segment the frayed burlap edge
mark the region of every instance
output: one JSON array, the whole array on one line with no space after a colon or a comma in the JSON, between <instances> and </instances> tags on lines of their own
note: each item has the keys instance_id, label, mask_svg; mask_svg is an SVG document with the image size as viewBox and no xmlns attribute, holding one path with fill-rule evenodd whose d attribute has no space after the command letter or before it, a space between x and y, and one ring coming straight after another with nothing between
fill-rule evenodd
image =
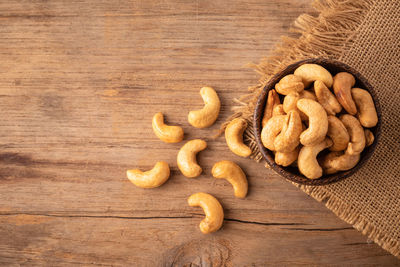
<instances>
[{"instance_id":1,"label":"frayed burlap edge","mask_svg":"<svg viewBox=\"0 0 400 267\"><path fill-rule=\"evenodd\" d=\"M261 77L258 84L248 88L249 93L242 96L234 101L239 105L233 107L234 114L223 124L217 136L223 132L227 124L233 119L239 117L246 119L249 125L245 133L245 139L254 153L250 157L258 162L263 158L258 148L255 139L252 124L252 118L258 95L262 90L272 75L283 69L286 66L302 59L319 57L324 58L336 58L351 45L355 33L369 7L372 3L372 0L315 0L312 5L319 13L318 17L314 17L308 14L304 14L298 17L295 22L290 31L301 35L297 38L282 36L282 42L272 51L271 55L261 60L260 64L248 64L248 67L252 68L261 75Z\"/></svg>"},{"instance_id":2,"label":"frayed burlap edge","mask_svg":"<svg viewBox=\"0 0 400 267\"><path fill-rule=\"evenodd\" d=\"M319 14L316 18L305 13L296 19L291 31L299 34L299 38L282 37L282 42L272 51L271 55L261 60L260 64L248 64L251 68L255 69L261 76L258 84L249 88L249 93L235 100L238 105L233 107L234 114L222 125L220 133L224 131L227 124L233 119L239 117L246 119L249 125L244 134L244 140L252 150L251 158L259 162L262 158L255 139L252 122L254 109L258 96L268 81L273 75L287 66L302 59L319 57L324 58L338 59L351 45L359 27L373 3L373 0L314 0L313 6ZM400 258L400 243L388 237L365 219L357 214L347 203L318 187L295 185L317 200L322 202L340 218L348 223L386 250Z\"/></svg>"}]
</instances>

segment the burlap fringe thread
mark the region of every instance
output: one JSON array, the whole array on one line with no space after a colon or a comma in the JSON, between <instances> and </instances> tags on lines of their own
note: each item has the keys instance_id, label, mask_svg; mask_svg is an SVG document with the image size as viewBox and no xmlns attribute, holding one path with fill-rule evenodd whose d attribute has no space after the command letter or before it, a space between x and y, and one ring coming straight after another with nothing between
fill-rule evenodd
<instances>
[{"instance_id":1,"label":"burlap fringe thread","mask_svg":"<svg viewBox=\"0 0 400 267\"><path fill-rule=\"evenodd\" d=\"M244 135L244 140L252 150L251 158L259 162L262 158L255 139L252 122L254 109L258 96L265 86L270 77L288 65L303 59L319 57L323 58L340 59L340 55L350 47L358 28L373 2L372 0L315 0L312 5L318 13L318 17L305 14L298 17L290 31L298 34L299 38L282 37L282 41L268 57L261 60L259 64L249 64L248 66L256 70L261 76L258 84L249 88L249 93L235 100L238 105L233 107L234 114L222 126L220 133L224 131L227 124L233 119L239 117L246 119L249 125ZM319 201L325 202L326 206L338 216L388 251L399 258L400 254L400 246L398 242L386 237L382 233L360 216L356 215L354 211L338 198L329 195L319 187L311 187L296 185L304 191Z\"/></svg>"}]
</instances>

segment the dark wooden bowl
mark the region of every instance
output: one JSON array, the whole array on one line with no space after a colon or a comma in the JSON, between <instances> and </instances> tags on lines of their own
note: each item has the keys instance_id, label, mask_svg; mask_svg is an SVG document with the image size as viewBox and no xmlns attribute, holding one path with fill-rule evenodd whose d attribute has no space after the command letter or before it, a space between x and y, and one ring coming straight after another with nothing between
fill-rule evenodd
<instances>
[{"instance_id":1,"label":"dark wooden bowl","mask_svg":"<svg viewBox=\"0 0 400 267\"><path fill-rule=\"evenodd\" d=\"M289 180L300 184L309 185L324 185L336 182L350 176L359 170L371 156L375 149L378 142L381 129L381 124L382 120L381 115L381 110L376 93L373 88L369 83L358 71L343 63L332 60L317 58L313 58L300 61L290 65L272 77L263 90L258 99L254 113L253 120L256 140L259 148L264 158L274 171ZM369 128L375 137L374 143L370 146L365 148L361 154L361 158L358 164L353 168L347 171L344 171L329 175L325 175L318 179L311 180L302 175L296 167L284 167L280 166L275 163L273 153L263 146L261 140L261 122L266 102L268 91L274 88L275 84L283 77L289 74L292 74L297 67L306 63L313 63L321 65L329 71L333 76L339 72L347 72L352 74L356 79L356 83L354 87L358 87L368 90L374 101L378 117L378 123L374 128Z\"/></svg>"}]
</instances>

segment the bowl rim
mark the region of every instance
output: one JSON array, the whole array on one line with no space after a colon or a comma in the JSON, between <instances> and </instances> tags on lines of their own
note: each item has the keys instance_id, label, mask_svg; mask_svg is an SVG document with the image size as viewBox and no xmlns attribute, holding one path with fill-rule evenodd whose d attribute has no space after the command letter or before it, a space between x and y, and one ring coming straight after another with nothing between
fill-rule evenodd
<instances>
[{"instance_id":1,"label":"bowl rim","mask_svg":"<svg viewBox=\"0 0 400 267\"><path fill-rule=\"evenodd\" d=\"M374 152L379 141L381 130L382 118L381 109L377 95L374 89L365 77L361 75L358 71L344 63L336 60L321 58L309 58L292 63L271 77L260 93L257 100L253 116L253 126L255 138L259 149L263 157L271 168L281 176L293 182L304 185L325 185L340 181L356 173L368 160ZM376 126L369 129L373 132L375 139L372 145L366 147L361 154L361 158L357 165L350 170L344 171L329 175L324 175L320 178L316 179L309 179L300 174L297 169L297 174L293 170L298 168L283 167L275 163L272 152L267 149L262 145L261 138L261 122L265 107L266 98L269 90L273 89L275 84L284 76L292 73L299 66L308 63L317 64L329 69L333 67L341 70L337 72L345 71L351 73L356 79L356 85L368 91L372 96L378 116L378 122Z\"/></svg>"}]
</instances>

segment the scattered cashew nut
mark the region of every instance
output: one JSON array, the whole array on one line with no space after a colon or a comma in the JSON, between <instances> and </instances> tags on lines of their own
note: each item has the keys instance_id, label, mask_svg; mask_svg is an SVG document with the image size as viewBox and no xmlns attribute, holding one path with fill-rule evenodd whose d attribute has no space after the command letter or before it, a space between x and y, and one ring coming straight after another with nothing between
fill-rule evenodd
<instances>
[{"instance_id":1,"label":"scattered cashew nut","mask_svg":"<svg viewBox=\"0 0 400 267\"><path fill-rule=\"evenodd\" d=\"M328 115L335 115L335 114L340 112L342 108L342 107L334 95L325 85L322 81L318 80L314 82L314 90L319 103L323 106L326 111Z\"/></svg>"},{"instance_id":2,"label":"scattered cashew nut","mask_svg":"<svg viewBox=\"0 0 400 267\"><path fill-rule=\"evenodd\" d=\"M304 90L304 85L302 82L302 78L292 74L291 74L284 76L275 86L276 91L280 94L285 95L295 92L299 93Z\"/></svg>"},{"instance_id":3,"label":"scattered cashew nut","mask_svg":"<svg viewBox=\"0 0 400 267\"><path fill-rule=\"evenodd\" d=\"M175 143L179 142L183 140L184 132L182 128L178 126L170 126L165 124L163 115L160 111L153 116L152 123L152 127L154 132L158 138L167 143Z\"/></svg>"},{"instance_id":4,"label":"scattered cashew nut","mask_svg":"<svg viewBox=\"0 0 400 267\"><path fill-rule=\"evenodd\" d=\"M345 115L340 116L340 119L346 128L348 132L350 137L350 141L347 148L347 153L351 155L353 155L361 153L365 147L365 137L364 130L359 121L354 116L347 114L343 114Z\"/></svg>"},{"instance_id":5,"label":"scattered cashew nut","mask_svg":"<svg viewBox=\"0 0 400 267\"><path fill-rule=\"evenodd\" d=\"M273 110L276 106L280 104L280 100L278 95L274 89L273 89L268 92L268 96L266 105L264 111L264 113L262 121L262 127L264 127L267 122L273 115Z\"/></svg>"},{"instance_id":6,"label":"scattered cashew nut","mask_svg":"<svg viewBox=\"0 0 400 267\"><path fill-rule=\"evenodd\" d=\"M332 151L341 151L346 149L350 140L350 138L346 128L340 119L334 116L330 115L328 117L328 129L327 136L330 137L333 142L333 144L329 149Z\"/></svg>"},{"instance_id":7,"label":"scattered cashew nut","mask_svg":"<svg viewBox=\"0 0 400 267\"><path fill-rule=\"evenodd\" d=\"M317 155L323 150L331 146L333 142L329 138L325 138L324 140L312 146L303 146L300 150L297 163L298 163L298 167L300 172L308 178L311 179L316 179L322 176L323 171L317 160Z\"/></svg>"},{"instance_id":8,"label":"scattered cashew nut","mask_svg":"<svg viewBox=\"0 0 400 267\"><path fill-rule=\"evenodd\" d=\"M220 229L223 223L224 215L223 209L221 205L217 199L211 195L206 193L199 192L192 195L188 198L188 202L189 206L200 206L204 211L206 217L202 220L199 226L202 233L206 234L214 232Z\"/></svg>"},{"instance_id":9,"label":"scattered cashew nut","mask_svg":"<svg viewBox=\"0 0 400 267\"><path fill-rule=\"evenodd\" d=\"M373 134L369 129L365 129L364 131L366 142L366 146L369 146L373 144L375 138Z\"/></svg>"},{"instance_id":10,"label":"scattered cashew nut","mask_svg":"<svg viewBox=\"0 0 400 267\"><path fill-rule=\"evenodd\" d=\"M196 157L197 153L203 150L207 147L207 143L200 139L195 139L187 142L179 151L177 157L177 163L178 167L184 176L189 178L193 178L198 176L202 173L202 168L197 164Z\"/></svg>"},{"instance_id":11,"label":"scattered cashew nut","mask_svg":"<svg viewBox=\"0 0 400 267\"><path fill-rule=\"evenodd\" d=\"M351 91L352 96L358 110L358 114L357 115L360 121L361 125L368 128L376 126L378 119L377 114L373 100L369 92L365 90L358 88L353 88Z\"/></svg>"},{"instance_id":12,"label":"scattered cashew nut","mask_svg":"<svg viewBox=\"0 0 400 267\"><path fill-rule=\"evenodd\" d=\"M290 152L294 150L298 146L300 142L300 135L302 132L302 122L300 117L299 112L295 111L296 110L291 110L285 117L285 122L279 135L275 138L274 143L275 150L281 152Z\"/></svg>"},{"instance_id":13,"label":"scattered cashew nut","mask_svg":"<svg viewBox=\"0 0 400 267\"><path fill-rule=\"evenodd\" d=\"M277 135L280 133L285 122L285 115L279 115L271 118L263 128L261 132L261 139L264 146L268 149L274 151L275 149L274 145L274 141Z\"/></svg>"},{"instance_id":14,"label":"scattered cashew nut","mask_svg":"<svg viewBox=\"0 0 400 267\"><path fill-rule=\"evenodd\" d=\"M336 74L333 78L333 89L337 99L339 102L343 107L349 114L354 115L357 113L357 109L352 97L351 90L355 83L355 79L354 76L349 73L345 72L341 72Z\"/></svg>"},{"instance_id":15,"label":"scattered cashew nut","mask_svg":"<svg viewBox=\"0 0 400 267\"><path fill-rule=\"evenodd\" d=\"M299 145L294 151L288 152L276 152L275 155L275 163L277 164L285 167L288 166L297 160L300 149Z\"/></svg>"},{"instance_id":16,"label":"scattered cashew nut","mask_svg":"<svg viewBox=\"0 0 400 267\"><path fill-rule=\"evenodd\" d=\"M252 152L250 148L246 145L243 142L243 133L247 127L247 123L245 119L241 118L235 118L228 124L225 130L225 136L226 142L230 150L235 154L239 156L246 157L250 156Z\"/></svg>"},{"instance_id":17,"label":"scattered cashew nut","mask_svg":"<svg viewBox=\"0 0 400 267\"><path fill-rule=\"evenodd\" d=\"M210 87L204 87L200 89L200 94L205 104L205 105L202 109L189 112L188 116L188 120L191 125L197 128L203 128L211 126L216 120L219 114L220 108L220 101L218 96L214 89Z\"/></svg>"},{"instance_id":18,"label":"scattered cashew nut","mask_svg":"<svg viewBox=\"0 0 400 267\"><path fill-rule=\"evenodd\" d=\"M294 71L294 75L301 77L305 87L307 87L313 82L317 80L322 80L320 81L324 82L327 87L331 87L333 82L333 80L332 76L329 71L322 67L322 66L315 64L304 64L300 66Z\"/></svg>"},{"instance_id":19,"label":"scattered cashew nut","mask_svg":"<svg viewBox=\"0 0 400 267\"><path fill-rule=\"evenodd\" d=\"M224 160L219 162L215 163L212 169L212 175L216 178L223 178L227 180L233 186L234 192L235 197L240 198L245 198L247 194L248 188L248 184L246 176L242 169L235 163L231 161Z\"/></svg>"},{"instance_id":20,"label":"scattered cashew nut","mask_svg":"<svg viewBox=\"0 0 400 267\"><path fill-rule=\"evenodd\" d=\"M130 181L135 185L142 188L154 188L160 186L167 181L170 175L170 169L168 163L161 161L156 163L154 167L151 170L143 172L138 169L127 170L127 176Z\"/></svg>"},{"instance_id":21,"label":"scattered cashew nut","mask_svg":"<svg viewBox=\"0 0 400 267\"><path fill-rule=\"evenodd\" d=\"M308 127L305 131L301 133L300 138L300 143L306 146L316 144L324 140L328 130L328 122L327 115L324 109L318 102L308 99L301 99L297 101L297 108L308 116L309 120Z\"/></svg>"},{"instance_id":22,"label":"scattered cashew nut","mask_svg":"<svg viewBox=\"0 0 400 267\"><path fill-rule=\"evenodd\" d=\"M339 171L343 171L348 170L352 168L359 162L360 158L360 154L351 155L347 153L347 151L343 153L342 151L333 151L328 154L324 157L322 159L320 162L325 174L331 174L335 173Z\"/></svg>"}]
</instances>

